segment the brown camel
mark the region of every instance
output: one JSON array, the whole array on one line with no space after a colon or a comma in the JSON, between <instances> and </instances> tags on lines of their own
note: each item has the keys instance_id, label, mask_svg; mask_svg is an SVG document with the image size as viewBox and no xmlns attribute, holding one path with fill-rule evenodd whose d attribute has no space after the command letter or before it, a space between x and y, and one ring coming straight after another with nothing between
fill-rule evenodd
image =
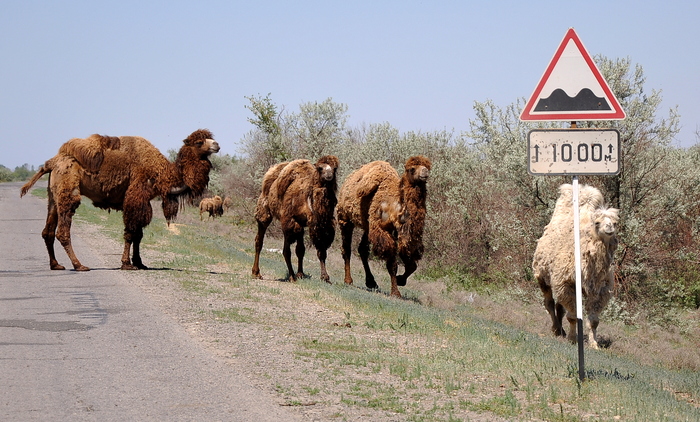
<instances>
[{"instance_id":1,"label":"brown camel","mask_svg":"<svg viewBox=\"0 0 700 422\"><path fill-rule=\"evenodd\" d=\"M336 203L337 178L336 174L339 163L337 157L331 155L322 157L314 166L309 160L298 160L278 164L271 167L264 176L261 193L256 206L255 215L258 225L258 230L255 241L255 257L251 275L256 278L262 278L259 267L259 256L262 249L265 232L274 218L280 221L284 236L283 254L288 270L288 278L292 281L305 277L303 270L303 258L305 253L304 236L304 227L308 226L311 240L317 251L321 269L321 280L331 282L325 264L328 249L332 243L335 235L335 219L334 214ZM291 262L291 244L296 243L295 253L298 259L298 270L294 273Z\"/></svg>"},{"instance_id":2,"label":"brown camel","mask_svg":"<svg viewBox=\"0 0 700 422\"><path fill-rule=\"evenodd\" d=\"M63 266L57 262L54 251L54 239L59 239L76 271L86 271L90 269L80 263L72 248L70 234L72 218L81 201L81 195L91 199L96 207L109 210L117 210L123 213L125 243L121 269L147 269L140 257L139 247L143 236L143 230L151 221L153 212L149 201L160 196L165 219L169 222L176 217L179 207L179 197L193 198L201 195L208 184L211 166L208 156L220 150L210 131L200 128L185 139L174 163L169 161L147 139L131 136L111 137L95 134L83 139L75 138L68 141L61 146L57 155L47 161L21 190L21 196L25 195L41 176L49 172L48 193L48 213L45 227L42 233L50 259L50 269L63 270ZM133 244L133 265L129 254Z\"/></svg>"},{"instance_id":3,"label":"brown camel","mask_svg":"<svg viewBox=\"0 0 700 422\"><path fill-rule=\"evenodd\" d=\"M358 249L365 272L365 284L370 290L378 287L369 267L370 244L374 254L386 262L386 267L391 280L391 296L402 297L397 286L404 286L408 277L417 269L417 262L421 259L424 250L422 239L426 211L427 183L431 167L430 159L422 156L415 156L407 159L402 179L388 162L378 161L367 164L349 175L339 192L338 218L342 239L342 254L345 264L345 283L352 284L350 265L352 234L355 226L362 227L363 233ZM397 254L404 264L404 274L397 276L398 261Z\"/></svg>"},{"instance_id":4,"label":"brown camel","mask_svg":"<svg viewBox=\"0 0 700 422\"><path fill-rule=\"evenodd\" d=\"M200 201L199 208L200 221L203 221L203 213L208 213L208 219L211 218L222 217L224 210L223 200L218 194L213 197L209 198L204 198Z\"/></svg>"}]
</instances>

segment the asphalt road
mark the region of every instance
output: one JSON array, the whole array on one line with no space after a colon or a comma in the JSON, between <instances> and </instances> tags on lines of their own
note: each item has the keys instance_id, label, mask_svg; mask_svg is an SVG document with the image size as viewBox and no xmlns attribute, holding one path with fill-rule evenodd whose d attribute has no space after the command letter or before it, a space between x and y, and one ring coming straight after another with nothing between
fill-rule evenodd
<instances>
[{"instance_id":1,"label":"asphalt road","mask_svg":"<svg viewBox=\"0 0 700 422\"><path fill-rule=\"evenodd\" d=\"M120 251L94 251L73 232L72 240L81 262L94 268L90 272L51 271L41 234L45 221L46 202L31 195L19 198L20 183L0 183L0 420L9 421L287 421L303 420L300 415L281 405L272 395L255 388L231 365L219 361L188 335L176 321L161 312L138 287L128 284L127 275L117 269ZM57 259L68 268L72 267L60 244L56 242Z\"/></svg>"}]
</instances>

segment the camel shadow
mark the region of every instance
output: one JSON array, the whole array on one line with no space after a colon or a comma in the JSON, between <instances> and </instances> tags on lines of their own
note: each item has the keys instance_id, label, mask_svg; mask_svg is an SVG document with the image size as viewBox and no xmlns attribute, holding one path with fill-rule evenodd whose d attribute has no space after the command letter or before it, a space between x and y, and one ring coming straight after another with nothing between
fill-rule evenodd
<instances>
[{"instance_id":1,"label":"camel shadow","mask_svg":"<svg viewBox=\"0 0 700 422\"><path fill-rule=\"evenodd\" d=\"M149 267L144 269L134 270L123 270L119 267L106 268L100 267L91 267L89 271L119 271L139 273L139 272L162 271L166 271L188 273L197 273L217 275L236 275L233 273L212 271L208 271L190 270L177 268L163 267ZM80 272L73 269L68 271Z\"/></svg>"},{"instance_id":2,"label":"camel shadow","mask_svg":"<svg viewBox=\"0 0 700 422\"><path fill-rule=\"evenodd\" d=\"M418 298L414 297L407 297L403 295L400 297L391 296L391 292L382 290L381 287L371 288L364 286L358 286L353 284L349 286L371 293L379 294L387 297L414 303L420 304Z\"/></svg>"}]
</instances>

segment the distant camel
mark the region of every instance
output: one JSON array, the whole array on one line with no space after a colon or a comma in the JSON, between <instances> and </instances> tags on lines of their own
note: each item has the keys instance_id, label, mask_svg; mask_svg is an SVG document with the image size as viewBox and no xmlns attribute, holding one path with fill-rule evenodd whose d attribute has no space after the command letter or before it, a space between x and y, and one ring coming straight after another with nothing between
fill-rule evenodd
<instances>
[{"instance_id":1,"label":"distant camel","mask_svg":"<svg viewBox=\"0 0 700 422\"><path fill-rule=\"evenodd\" d=\"M203 213L208 213L208 219L211 218L222 217L224 210L224 204L222 199L218 194L213 197L209 198L204 198L200 201L199 208L200 221L203 221Z\"/></svg>"},{"instance_id":2,"label":"distant camel","mask_svg":"<svg viewBox=\"0 0 700 422\"><path fill-rule=\"evenodd\" d=\"M72 248L70 230L73 216L81 201L81 195L91 199L97 208L122 211L124 224L124 246L121 269L147 269L140 257L139 247L143 236L143 228L151 222L153 212L149 201L160 196L165 219L169 222L176 217L179 207L179 197L193 198L202 194L209 181L209 173L212 167L208 157L220 150L210 131L200 128L185 139L174 163L169 161L145 138L131 136L111 137L94 134L85 139L75 138L68 141L61 146L57 155L47 161L21 190L21 196L25 195L38 179L50 172L48 187L48 213L45 227L42 233L50 259L50 269L63 270L63 266L57 262L54 251L54 238L59 239L76 271L86 271L90 269L80 263ZM133 265L129 252L133 243Z\"/></svg>"}]
</instances>

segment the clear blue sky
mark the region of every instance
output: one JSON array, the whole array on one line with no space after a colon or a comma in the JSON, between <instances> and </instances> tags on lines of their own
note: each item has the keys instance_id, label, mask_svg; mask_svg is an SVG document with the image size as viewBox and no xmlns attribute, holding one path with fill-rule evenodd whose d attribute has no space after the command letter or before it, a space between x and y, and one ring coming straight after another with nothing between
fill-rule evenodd
<instances>
[{"instance_id":1,"label":"clear blue sky","mask_svg":"<svg viewBox=\"0 0 700 422\"><path fill-rule=\"evenodd\" d=\"M149 1L65 1L3 0L0 7L0 163L11 168L27 163L38 166L53 155L65 140L97 133L115 136L138 135L149 139L163 152L179 148L181 140L198 127L209 128L223 147L221 153L239 154L240 139L251 129L245 96L270 94L274 103L296 112L301 103L327 99L348 105L349 125L389 122L401 131L468 130L474 102L492 100L501 108L531 94L568 28L573 26L590 54L602 54L612 59L628 57L645 69L647 91L661 90L664 101L659 117L665 117L669 108L678 104L683 127L676 144L689 147L698 141L695 134L700 125L700 2L692 1L418 1L264 1Z\"/></svg>"}]
</instances>

